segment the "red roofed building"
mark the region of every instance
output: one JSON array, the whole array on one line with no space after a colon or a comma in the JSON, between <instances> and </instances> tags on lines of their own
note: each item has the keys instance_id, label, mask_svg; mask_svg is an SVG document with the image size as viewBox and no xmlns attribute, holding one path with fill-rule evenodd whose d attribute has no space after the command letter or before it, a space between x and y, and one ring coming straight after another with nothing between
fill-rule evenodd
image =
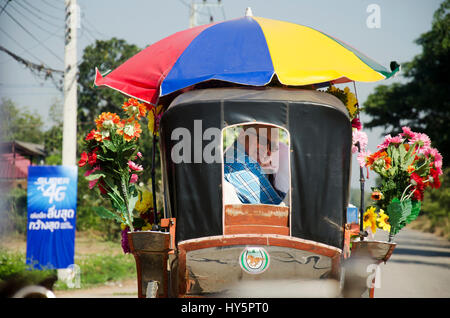
<instances>
[{"instance_id":1,"label":"red roofed building","mask_svg":"<svg viewBox=\"0 0 450 318\"><path fill-rule=\"evenodd\" d=\"M1 152L0 157L0 176L1 188L19 186L23 188L27 188L28 166L32 165L32 161L37 162L44 159L45 154L43 145L40 145L26 142L16 141L12 141L10 142L4 142L0 144L0 148Z\"/></svg>"}]
</instances>

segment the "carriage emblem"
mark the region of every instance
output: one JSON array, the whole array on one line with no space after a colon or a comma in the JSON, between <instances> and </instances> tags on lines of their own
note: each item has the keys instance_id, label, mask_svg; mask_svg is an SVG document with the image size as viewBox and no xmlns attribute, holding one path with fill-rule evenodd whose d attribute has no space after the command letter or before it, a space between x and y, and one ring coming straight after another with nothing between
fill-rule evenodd
<instances>
[{"instance_id":1,"label":"carriage emblem","mask_svg":"<svg viewBox=\"0 0 450 318\"><path fill-rule=\"evenodd\" d=\"M269 266L269 255L265 249L261 247L248 247L241 253L240 260L240 265L243 270L248 273L253 274L259 274L265 271Z\"/></svg>"}]
</instances>

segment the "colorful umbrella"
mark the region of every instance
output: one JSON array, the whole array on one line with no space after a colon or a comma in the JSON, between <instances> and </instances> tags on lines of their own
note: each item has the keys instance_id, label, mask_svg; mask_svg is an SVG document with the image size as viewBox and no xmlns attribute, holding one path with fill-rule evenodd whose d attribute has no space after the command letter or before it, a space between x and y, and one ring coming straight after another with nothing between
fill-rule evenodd
<instances>
[{"instance_id":1,"label":"colorful umbrella","mask_svg":"<svg viewBox=\"0 0 450 318\"><path fill-rule=\"evenodd\" d=\"M110 87L127 95L155 105L160 97L208 80L216 80L246 85L261 86L269 84L275 75L281 84L299 86L323 83L342 83L352 81L372 82L389 78L399 70L397 63L391 63L390 71L350 46L330 36L306 26L259 17L246 16L241 18L191 28L174 34L144 49L110 73L103 77L97 70L95 85Z\"/></svg>"}]
</instances>

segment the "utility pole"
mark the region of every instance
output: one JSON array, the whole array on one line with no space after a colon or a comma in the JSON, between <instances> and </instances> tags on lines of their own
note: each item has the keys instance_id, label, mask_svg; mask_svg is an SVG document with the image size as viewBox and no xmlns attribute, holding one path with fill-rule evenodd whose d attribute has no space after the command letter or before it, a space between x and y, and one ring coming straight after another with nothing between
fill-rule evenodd
<instances>
[{"instance_id":1,"label":"utility pole","mask_svg":"<svg viewBox=\"0 0 450 318\"><path fill-rule=\"evenodd\" d=\"M65 41L64 74L64 98L63 121L63 135L62 158L62 164L65 165L72 166L76 164L77 136L77 64L77 29L79 25L79 10L76 0L65 0Z\"/></svg>"},{"instance_id":2,"label":"utility pole","mask_svg":"<svg viewBox=\"0 0 450 318\"><path fill-rule=\"evenodd\" d=\"M206 0L204 0L200 2L195 2L195 0L192 0L190 6L190 12L189 27L191 28L201 24L198 20L198 15L208 16L209 18L209 23L213 22L214 20L213 16L209 10L209 8L220 8L222 11L223 17L225 20L225 15L223 5L221 0L217 0L217 3L209 3L208 4ZM208 8L209 13L205 13L203 9Z\"/></svg>"}]
</instances>

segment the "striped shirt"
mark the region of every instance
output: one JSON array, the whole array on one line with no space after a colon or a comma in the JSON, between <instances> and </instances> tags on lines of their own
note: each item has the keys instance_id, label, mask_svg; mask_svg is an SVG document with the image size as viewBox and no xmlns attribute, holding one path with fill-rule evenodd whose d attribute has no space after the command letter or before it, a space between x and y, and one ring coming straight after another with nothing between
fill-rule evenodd
<instances>
[{"instance_id":1,"label":"striped shirt","mask_svg":"<svg viewBox=\"0 0 450 318\"><path fill-rule=\"evenodd\" d=\"M281 203L285 195L284 193L278 191L273 187L268 178L257 161L256 161L247 155L241 144L236 141L226 152L224 156L224 178L233 185L241 202L249 204L272 204L277 205Z\"/></svg>"}]
</instances>

